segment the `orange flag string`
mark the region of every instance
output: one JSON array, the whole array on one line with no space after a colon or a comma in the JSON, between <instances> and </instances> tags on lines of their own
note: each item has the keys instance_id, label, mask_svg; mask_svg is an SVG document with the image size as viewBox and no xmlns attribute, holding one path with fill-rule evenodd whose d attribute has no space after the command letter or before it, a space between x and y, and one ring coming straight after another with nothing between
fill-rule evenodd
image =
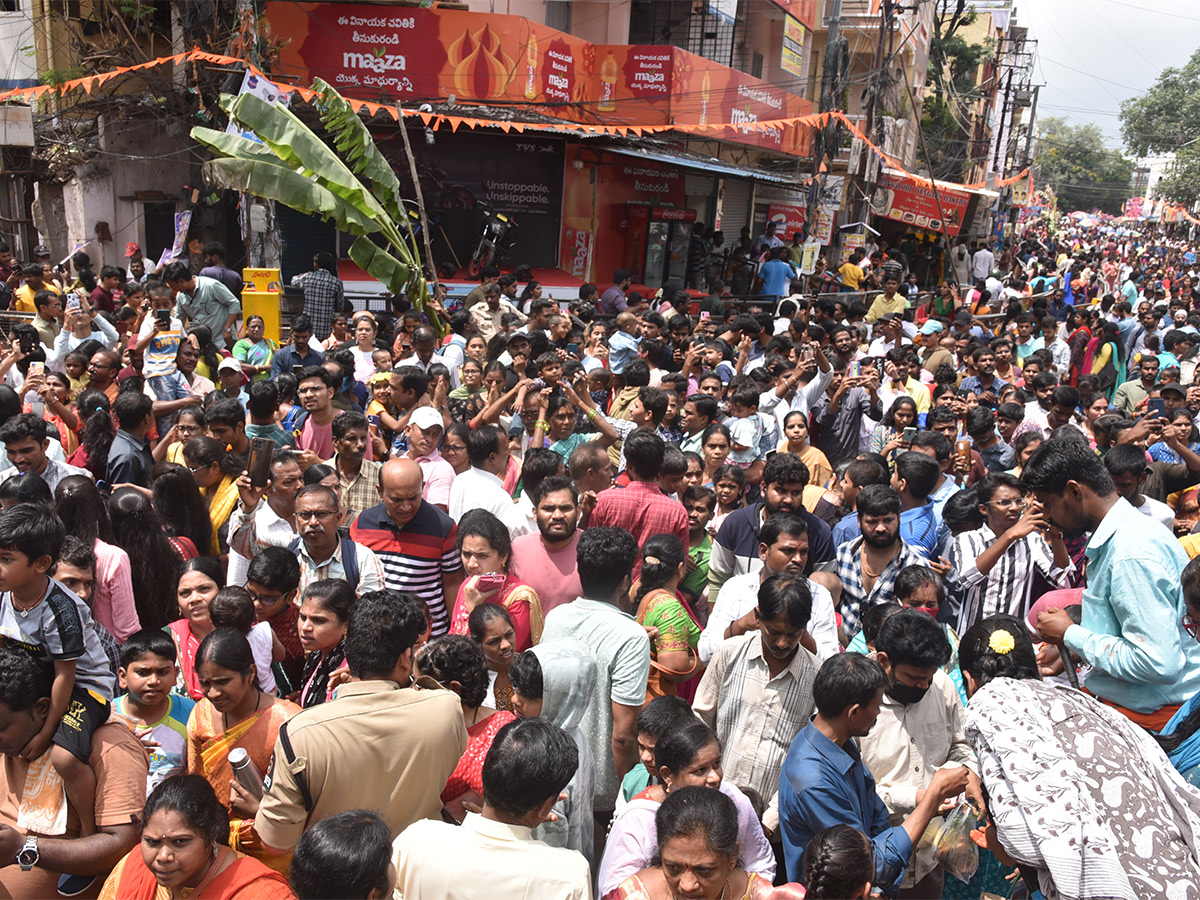
<instances>
[{"instance_id":1,"label":"orange flag string","mask_svg":"<svg viewBox=\"0 0 1200 900\"><path fill-rule=\"evenodd\" d=\"M564 120L551 123L518 123L507 120L476 119L435 114L347 97L347 101L358 113L365 109L372 116L383 112L398 122L401 116L419 116L424 124L436 131L445 123L454 133L461 125L473 130L478 127L497 127L505 131L567 131L581 133L642 136L670 132L679 132L705 135L727 129L747 129L747 123L707 123L703 125L676 122L660 125L586 124ZM277 83L244 60L194 48L189 51L68 81L56 86L39 85L0 92L0 102L15 100L34 101L53 89L61 95L81 88L89 95L97 87L120 75L169 64L188 62L205 62L216 65L243 67L257 76L271 82L280 91L294 93L310 103L316 93L310 89ZM923 181L932 179L908 173L901 164L874 143L840 110L754 122L748 126L757 132L794 127L820 128L836 121L888 166ZM996 182L996 187L1006 187L1028 176L1026 169L1016 175ZM986 188L986 182L953 186L968 191Z\"/></svg>"}]
</instances>

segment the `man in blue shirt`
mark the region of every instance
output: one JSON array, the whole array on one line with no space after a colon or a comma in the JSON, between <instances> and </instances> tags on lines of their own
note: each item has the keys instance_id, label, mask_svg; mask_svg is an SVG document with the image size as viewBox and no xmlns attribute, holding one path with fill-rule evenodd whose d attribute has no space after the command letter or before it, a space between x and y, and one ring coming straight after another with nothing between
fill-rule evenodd
<instances>
[{"instance_id":1,"label":"man in blue shirt","mask_svg":"<svg viewBox=\"0 0 1200 900\"><path fill-rule=\"evenodd\" d=\"M888 678L876 660L849 651L824 662L814 682L813 693L817 713L791 745L780 776L779 799L780 824L788 881L802 881L804 850L817 832L840 823L858 829L872 841L875 865L873 884L892 897L914 848L944 799L956 796L967 787L969 770L963 766L939 769L920 796L914 810L899 826L890 826L888 809L876 792L874 779L864 764L853 738L867 735L877 720Z\"/></svg>"},{"instance_id":2,"label":"man in blue shirt","mask_svg":"<svg viewBox=\"0 0 1200 900\"><path fill-rule=\"evenodd\" d=\"M787 248L781 246L773 249L770 257L762 266L759 273L762 280L762 294L778 299L790 294L790 282L797 272L789 260Z\"/></svg>"},{"instance_id":3,"label":"man in blue shirt","mask_svg":"<svg viewBox=\"0 0 1200 900\"><path fill-rule=\"evenodd\" d=\"M1200 690L1200 642L1190 639L1183 624L1185 609L1180 575L1189 558L1169 530L1148 525L1146 517L1120 496L1105 466L1083 439L1066 429L1045 442L1023 470L1023 480L1067 540L1091 532L1086 549L1088 579L1083 595L1081 624L1075 625L1065 611L1052 607L1038 616L1038 629L1044 641L1065 645L1092 666L1087 683L1089 691L1147 729L1160 732L1179 705Z\"/></svg>"},{"instance_id":4,"label":"man in blue shirt","mask_svg":"<svg viewBox=\"0 0 1200 900\"><path fill-rule=\"evenodd\" d=\"M272 380L283 374L291 374L296 366L305 367L323 365L325 356L312 348L309 342L313 335L313 325L307 314L301 313L293 317L291 325L291 343L280 348L273 356L270 376Z\"/></svg>"}]
</instances>

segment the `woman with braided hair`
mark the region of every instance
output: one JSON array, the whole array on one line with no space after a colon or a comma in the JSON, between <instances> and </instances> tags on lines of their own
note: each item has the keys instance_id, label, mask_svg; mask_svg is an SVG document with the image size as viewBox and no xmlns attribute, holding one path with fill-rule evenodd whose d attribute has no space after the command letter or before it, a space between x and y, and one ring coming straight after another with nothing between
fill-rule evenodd
<instances>
[{"instance_id":1,"label":"woman with braided hair","mask_svg":"<svg viewBox=\"0 0 1200 900\"><path fill-rule=\"evenodd\" d=\"M868 897L872 886L871 881L875 870L873 849L870 841L859 830L844 824L838 824L818 832L807 847L803 859L806 900L857 900Z\"/></svg>"}]
</instances>

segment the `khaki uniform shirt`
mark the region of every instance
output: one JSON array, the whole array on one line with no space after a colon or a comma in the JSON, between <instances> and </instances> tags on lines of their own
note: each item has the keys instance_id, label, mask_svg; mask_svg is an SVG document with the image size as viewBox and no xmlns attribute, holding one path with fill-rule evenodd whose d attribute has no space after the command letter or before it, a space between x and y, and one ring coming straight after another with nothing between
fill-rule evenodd
<instances>
[{"instance_id":1,"label":"khaki uniform shirt","mask_svg":"<svg viewBox=\"0 0 1200 900\"><path fill-rule=\"evenodd\" d=\"M334 700L303 711L287 723L286 730L294 754L290 764L280 741L276 741L269 788L263 796L254 827L265 845L284 850L293 849L308 826L337 813L356 808L377 809L394 835L422 818L438 818L442 807L440 793L468 745L459 697L449 690L401 688L391 681L361 681L339 686ZM295 776L302 772L314 804L307 811Z\"/></svg>"}]
</instances>

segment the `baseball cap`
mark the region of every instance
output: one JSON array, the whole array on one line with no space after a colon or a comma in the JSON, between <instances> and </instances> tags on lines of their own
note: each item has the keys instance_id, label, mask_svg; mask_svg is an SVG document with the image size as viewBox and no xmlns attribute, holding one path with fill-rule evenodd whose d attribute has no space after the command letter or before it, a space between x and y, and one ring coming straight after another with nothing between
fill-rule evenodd
<instances>
[{"instance_id":1,"label":"baseball cap","mask_svg":"<svg viewBox=\"0 0 1200 900\"><path fill-rule=\"evenodd\" d=\"M51 252L48 246L44 245L36 245L33 250L33 255L35 258L44 256L49 257L51 256Z\"/></svg>"},{"instance_id":2,"label":"baseball cap","mask_svg":"<svg viewBox=\"0 0 1200 900\"><path fill-rule=\"evenodd\" d=\"M136 253L141 251L140 245L135 242L128 242L125 248L124 257L129 258L133 256Z\"/></svg>"},{"instance_id":3,"label":"baseball cap","mask_svg":"<svg viewBox=\"0 0 1200 900\"><path fill-rule=\"evenodd\" d=\"M890 323L898 318L897 314L893 312L887 312L880 315L878 321Z\"/></svg>"},{"instance_id":4,"label":"baseball cap","mask_svg":"<svg viewBox=\"0 0 1200 900\"><path fill-rule=\"evenodd\" d=\"M241 366L239 361L231 357L227 357L222 360L218 366L218 372L223 371L232 371L241 372Z\"/></svg>"},{"instance_id":5,"label":"baseball cap","mask_svg":"<svg viewBox=\"0 0 1200 900\"><path fill-rule=\"evenodd\" d=\"M971 314L966 309L960 309L956 314L954 318L954 324L958 325L971 323Z\"/></svg>"},{"instance_id":6,"label":"baseball cap","mask_svg":"<svg viewBox=\"0 0 1200 900\"><path fill-rule=\"evenodd\" d=\"M1160 387L1160 395L1170 392L1176 393L1186 398L1186 390L1178 383L1170 383Z\"/></svg>"},{"instance_id":7,"label":"baseball cap","mask_svg":"<svg viewBox=\"0 0 1200 900\"><path fill-rule=\"evenodd\" d=\"M409 420L411 424L415 424L419 429L426 430L435 426L444 427L444 421L441 413L432 407L418 407L411 415Z\"/></svg>"},{"instance_id":8,"label":"baseball cap","mask_svg":"<svg viewBox=\"0 0 1200 900\"><path fill-rule=\"evenodd\" d=\"M944 327L941 322L931 319L926 321L924 325L921 326L918 333L924 335L940 333L944 332Z\"/></svg>"}]
</instances>

